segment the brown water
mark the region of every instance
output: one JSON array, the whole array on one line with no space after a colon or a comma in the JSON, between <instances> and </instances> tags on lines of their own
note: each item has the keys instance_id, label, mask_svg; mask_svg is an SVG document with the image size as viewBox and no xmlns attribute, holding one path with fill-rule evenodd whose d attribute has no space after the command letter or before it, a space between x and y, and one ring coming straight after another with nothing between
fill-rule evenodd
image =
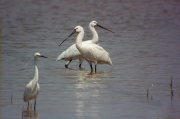
<instances>
[{"instance_id":1,"label":"brown water","mask_svg":"<svg viewBox=\"0 0 180 119\"><path fill-rule=\"evenodd\" d=\"M59 0L26 0L22 1L18 0L1 0L0 7L1 42L0 99L0 118L5 119L18 119L22 118L22 108L26 106L22 98L25 85L33 78L34 72L33 61L26 66L25 65L33 56L35 52L39 52L49 58L47 59L40 58L38 62L39 74L40 92L37 99L37 111L29 114L25 110L23 118L30 118L34 117L40 119L120 119L166 119L168 118L179 119L180 115L180 99L179 95L180 77L180 4L179 0L140 0L136 1L124 0L99 1L95 0L87 1L79 0L75 1ZM88 25L91 20L95 20L101 25L115 31L116 35L98 28L97 29L100 39L99 44L110 53L113 66L105 65L98 65L96 74L89 74L90 70L88 63L84 61L82 70L78 70L79 61L72 61L68 69L64 68L65 61L55 62L57 56L74 42L76 35L73 36L60 47L57 45L70 34L75 26L80 25L84 27L85 31L85 39L91 39L92 36L88 29ZM173 76L173 87L174 95L171 99L170 92L170 80ZM147 99L146 92L149 88L149 95ZM12 96L12 105L11 102L11 94Z\"/></svg>"}]
</instances>

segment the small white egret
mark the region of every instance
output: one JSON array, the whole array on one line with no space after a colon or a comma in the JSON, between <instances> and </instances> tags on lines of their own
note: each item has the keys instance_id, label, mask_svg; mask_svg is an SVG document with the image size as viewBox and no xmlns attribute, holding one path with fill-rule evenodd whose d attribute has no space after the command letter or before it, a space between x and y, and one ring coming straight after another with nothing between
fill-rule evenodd
<instances>
[{"instance_id":1,"label":"small white egret","mask_svg":"<svg viewBox=\"0 0 180 119\"><path fill-rule=\"evenodd\" d=\"M93 72L92 63L96 64L95 65L95 73L96 71L96 65L99 64L107 64L112 65L112 62L109 56L108 52L107 52L100 46L96 44L90 44L92 43L87 44L89 43L83 44L82 42L84 35L84 29L80 26L76 26L74 29L74 30L60 45L72 35L75 33L78 33L76 40L76 46L79 51L85 60L89 63L91 70L91 72Z\"/></svg>"},{"instance_id":2,"label":"small white egret","mask_svg":"<svg viewBox=\"0 0 180 119\"><path fill-rule=\"evenodd\" d=\"M24 92L23 98L25 102L28 102L28 106L27 108L29 111L29 101L33 99L34 99L34 111L36 108L36 99L38 95L40 87L38 81L38 74L39 76L38 72L38 68L36 62L38 57L48 58L44 56L39 53L35 53L34 56L34 62L35 72L34 77L26 86Z\"/></svg>"},{"instance_id":3,"label":"small white egret","mask_svg":"<svg viewBox=\"0 0 180 119\"><path fill-rule=\"evenodd\" d=\"M58 56L56 60L56 61L63 60L67 61L67 63L65 65L66 69L67 68L71 61L74 60L78 60L79 58L79 68L81 68L81 65L84 59L81 55L81 54L76 47L76 44L74 44L72 45ZM114 33L114 32L98 24L97 21L91 21L89 24L89 28L93 35L93 36L92 40L87 40L82 42L83 44L90 43L95 43L95 45L98 41L99 40L98 35L95 29L96 25L97 26L104 29L109 31L113 33Z\"/></svg>"}]
</instances>

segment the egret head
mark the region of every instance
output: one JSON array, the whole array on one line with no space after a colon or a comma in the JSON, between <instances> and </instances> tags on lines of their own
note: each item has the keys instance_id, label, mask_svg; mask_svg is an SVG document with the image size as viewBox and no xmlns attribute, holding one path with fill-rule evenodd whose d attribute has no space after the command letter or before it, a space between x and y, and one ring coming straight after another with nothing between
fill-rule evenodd
<instances>
[{"instance_id":1,"label":"egret head","mask_svg":"<svg viewBox=\"0 0 180 119\"><path fill-rule=\"evenodd\" d=\"M47 57L40 54L41 53L36 52L34 55L34 57L37 57L35 58L40 57L47 58Z\"/></svg>"}]
</instances>

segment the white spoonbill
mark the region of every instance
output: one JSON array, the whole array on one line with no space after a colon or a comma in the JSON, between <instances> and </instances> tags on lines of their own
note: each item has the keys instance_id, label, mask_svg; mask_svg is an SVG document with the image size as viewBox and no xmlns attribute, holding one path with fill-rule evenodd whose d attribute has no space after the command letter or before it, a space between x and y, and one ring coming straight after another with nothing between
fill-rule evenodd
<instances>
[{"instance_id":1,"label":"white spoonbill","mask_svg":"<svg viewBox=\"0 0 180 119\"><path fill-rule=\"evenodd\" d=\"M109 56L108 52L107 52L100 46L96 44L88 43L84 44L83 42L82 44L82 40L84 36L84 29L80 26L76 26L74 29L74 30L60 45L72 35L75 33L78 33L76 40L76 46L79 51L83 57L89 64L91 68L91 72L93 72L92 63L96 64L95 65L95 73L96 71L96 65L99 64L107 64L112 65L112 62Z\"/></svg>"},{"instance_id":2,"label":"white spoonbill","mask_svg":"<svg viewBox=\"0 0 180 119\"><path fill-rule=\"evenodd\" d=\"M78 60L79 58L79 68L81 68L81 65L84 59L81 55L81 54L76 47L76 45L74 44L70 46L70 47L60 54L56 60L57 61L62 60L66 60L67 62L65 65L66 69L67 68L71 61L74 60ZM88 43L97 43L99 39L98 36L97 31L96 33L95 27L97 26L104 29L109 31L113 33L114 33L114 32L98 24L97 21L91 21L89 24L89 28L93 35L93 36L92 40L87 40L82 42L83 44Z\"/></svg>"},{"instance_id":3,"label":"white spoonbill","mask_svg":"<svg viewBox=\"0 0 180 119\"><path fill-rule=\"evenodd\" d=\"M48 58L44 56L43 56L39 53L35 53L34 56L34 62L35 72L34 77L26 86L24 92L23 98L25 102L28 102L28 106L27 109L29 109L29 101L33 99L34 99L34 111L36 108L36 99L38 95L40 87L38 81L38 68L36 62L38 57Z\"/></svg>"}]
</instances>

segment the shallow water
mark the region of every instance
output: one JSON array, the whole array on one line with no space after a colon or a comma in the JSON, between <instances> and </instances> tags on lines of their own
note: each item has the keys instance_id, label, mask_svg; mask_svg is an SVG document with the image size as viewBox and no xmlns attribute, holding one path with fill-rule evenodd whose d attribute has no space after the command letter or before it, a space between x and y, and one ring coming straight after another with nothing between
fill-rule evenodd
<instances>
[{"instance_id":1,"label":"shallow water","mask_svg":"<svg viewBox=\"0 0 180 119\"><path fill-rule=\"evenodd\" d=\"M25 85L31 80L34 74L34 69L32 60L26 67L25 65L33 56L36 51L48 57L48 59L39 58L38 62L39 74L40 92L37 99L37 110L34 118L43 119L47 119L51 118L56 119L62 118L71 119L115 119L119 118L128 119L157 119L155 118L164 119L169 118L178 119L180 116L179 92L180 80L180 36L179 32L180 28L180 2L169 0L141 0L134 2L125 0L97 1L93 0L89 1L77 0L79 1L53 0L50 1L46 0L42 1L30 0L23 1L17 0L2 0L0 6L1 11L0 15L1 37L1 45L0 96L0 118L7 119L22 118L22 111L27 105L22 98ZM80 25L84 27L85 31L85 35L84 39L91 39L91 33L89 32L88 25L91 20L95 20L101 25L114 31L115 35L99 28L96 28L100 38L99 44L109 52L113 66L105 65L98 65L96 74L91 74L89 65L85 60L80 71L78 67L79 61L72 61L68 69L64 68L65 61L55 62L58 55L68 47L75 42L75 34L60 47L57 45L70 34L75 26ZM174 94L172 98L170 95L170 84L171 76L173 79L173 88ZM24 118L33 118L25 113ZM147 89L149 89L149 97L146 96ZM12 96L12 104L11 101L11 94ZM32 105L35 102L31 101Z\"/></svg>"}]
</instances>

